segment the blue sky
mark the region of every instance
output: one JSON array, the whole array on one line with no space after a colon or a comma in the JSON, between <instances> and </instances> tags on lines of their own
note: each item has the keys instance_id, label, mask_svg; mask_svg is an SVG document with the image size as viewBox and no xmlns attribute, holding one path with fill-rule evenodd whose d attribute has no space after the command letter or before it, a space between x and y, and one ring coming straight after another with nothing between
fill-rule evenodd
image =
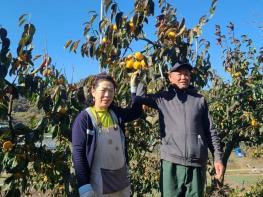
<instances>
[{"instance_id":1,"label":"blue sky","mask_svg":"<svg viewBox=\"0 0 263 197\"><path fill-rule=\"evenodd\" d=\"M80 39L84 39L83 35L84 23L88 21L90 17L89 11L95 11L99 13L100 7L100 0L21 0L0 0L1 4L0 21L0 25L8 30L8 36L11 41L11 52L15 55L15 51L23 28L18 26L18 18L23 14L30 14L31 23L35 25L37 30L33 42L35 47L33 55L44 53L45 48L52 58L54 64L66 74L67 78L71 81L72 77L74 82L86 77L86 76L99 72L99 66L97 62L91 59L82 58L80 53L74 54L64 49L65 42L70 39L76 40ZM247 34L255 42L257 50L263 46L263 0L218 0L216 13L209 23L204 26L203 33L203 37L211 42L211 59L213 67L221 76L225 76L221 64L221 52L220 47L216 46L216 40L214 35L216 23L220 25L226 33L226 26L231 20L235 25L235 31L236 35ZM169 2L177 8L178 17L185 17L187 28L191 27L198 23L199 17L207 13L210 5L210 0L170 0ZM120 9L128 15L130 13L134 0L115 0L119 5ZM155 18L151 16L150 22L145 31L148 38L155 39L154 31L155 33L154 24ZM133 43L136 50L143 50L143 46L139 43ZM155 0L157 11L157 0Z\"/></svg>"}]
</instances>

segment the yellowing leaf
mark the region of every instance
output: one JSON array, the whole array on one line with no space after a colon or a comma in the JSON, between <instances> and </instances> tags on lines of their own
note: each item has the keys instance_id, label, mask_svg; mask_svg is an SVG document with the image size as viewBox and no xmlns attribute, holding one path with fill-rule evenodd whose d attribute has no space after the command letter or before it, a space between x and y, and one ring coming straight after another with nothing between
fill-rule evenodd
<instances>
[{"instance_id":1,"label":"yellowing leaf","mask_svg":"<svg viewBox=\"0 0 263 197\"><path fill-rule=\"evenodd\" d=\"M185 30L185 25L183 25L182 28L181 27L179 31L176 35L176 37L182 34Z\"/></svg>"},{"instance_id":2,"label":"yellowing leaf","mask_svg":"<svg viewBox=\"0 0 263 197\"><path fill-rule=\"evenodd\" d=\"M68 48L69 46L72 42L72 40L68 40L64 46L64 48Z\"/></svg>"},{"instance_id":3,"label":"yellowing leaf","mask_svg":"<svg viewBox=\"0 0 263 197\"><path fill-rule=\"evenodd\" d=\"M72 50L76 53L77 47L78 49L78 45L80 41L79 39L77 42L76 40L73 44Z\"/></svg>"},{"instance_id":4,"label":"yellowing leaf","mask_svg":"<svg viewBox=\"0 0 263 197\"><path fill-rule=\"evenodd\" d=\"M33 59L33 61L37 60L40 56L41 58L41 55L36 55Z\"/></svg>"}]
</instances>

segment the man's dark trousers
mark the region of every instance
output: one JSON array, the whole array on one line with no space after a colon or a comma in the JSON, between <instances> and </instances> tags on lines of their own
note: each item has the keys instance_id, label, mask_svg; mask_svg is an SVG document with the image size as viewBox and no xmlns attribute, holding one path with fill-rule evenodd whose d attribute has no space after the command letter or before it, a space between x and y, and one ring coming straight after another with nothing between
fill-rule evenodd
<instances>
[{"instance_id":1,"label":"man's dark trousers","mask_svg":"<svg viewBox=\"0 0 263 197\"><path fill-rule=\"evenodd\" d=\"M204 189L206 177L206 167L192 167L175 164L171 162L162 159L161 164L161 193L162 197L203 197L204 195Z\"/></svg>"}]
</instances>

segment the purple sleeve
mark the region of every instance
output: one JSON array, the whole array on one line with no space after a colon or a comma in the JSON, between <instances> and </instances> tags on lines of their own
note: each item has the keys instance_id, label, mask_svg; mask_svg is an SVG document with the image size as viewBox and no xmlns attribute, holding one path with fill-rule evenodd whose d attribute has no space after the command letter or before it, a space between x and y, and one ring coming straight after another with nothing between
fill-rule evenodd
<instances>
[{"instance_id":1,"label":"purple sleeve","mask_svg":"<svg viewBox=\"0 0 263 197\"><path fill-rule=\"evenodd\" d=\"M78 184L78 187L81 187L82 185L89 184L90 180L90 169L86 156L87 140L87 136L86 132L88 127L88 116L86 112L82 111L76 118L73 125L72 130L72 137L73 157L73 163L75 171Z\"/></svg>"}]
</instances>

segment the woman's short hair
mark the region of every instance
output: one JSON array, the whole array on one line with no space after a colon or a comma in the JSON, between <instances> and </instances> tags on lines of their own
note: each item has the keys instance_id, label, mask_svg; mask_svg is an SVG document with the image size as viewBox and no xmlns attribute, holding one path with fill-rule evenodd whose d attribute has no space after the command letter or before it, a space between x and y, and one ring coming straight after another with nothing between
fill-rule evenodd
<instances>
[{"instance_id":1,"label":"woman's short hair","mask_svg":"<svg viewBox=\"0 0 263 197\"><path fill-rule=\"evenodd\" d=\"M112 83L114 87L115 90L116 88L116 84L114 80L111 76L104 72L99 74L98 74L94 76L91 86L92 88L96 88L97 87L99 82L102 81L108 81Z\"/></svg>"}]
</instances>

